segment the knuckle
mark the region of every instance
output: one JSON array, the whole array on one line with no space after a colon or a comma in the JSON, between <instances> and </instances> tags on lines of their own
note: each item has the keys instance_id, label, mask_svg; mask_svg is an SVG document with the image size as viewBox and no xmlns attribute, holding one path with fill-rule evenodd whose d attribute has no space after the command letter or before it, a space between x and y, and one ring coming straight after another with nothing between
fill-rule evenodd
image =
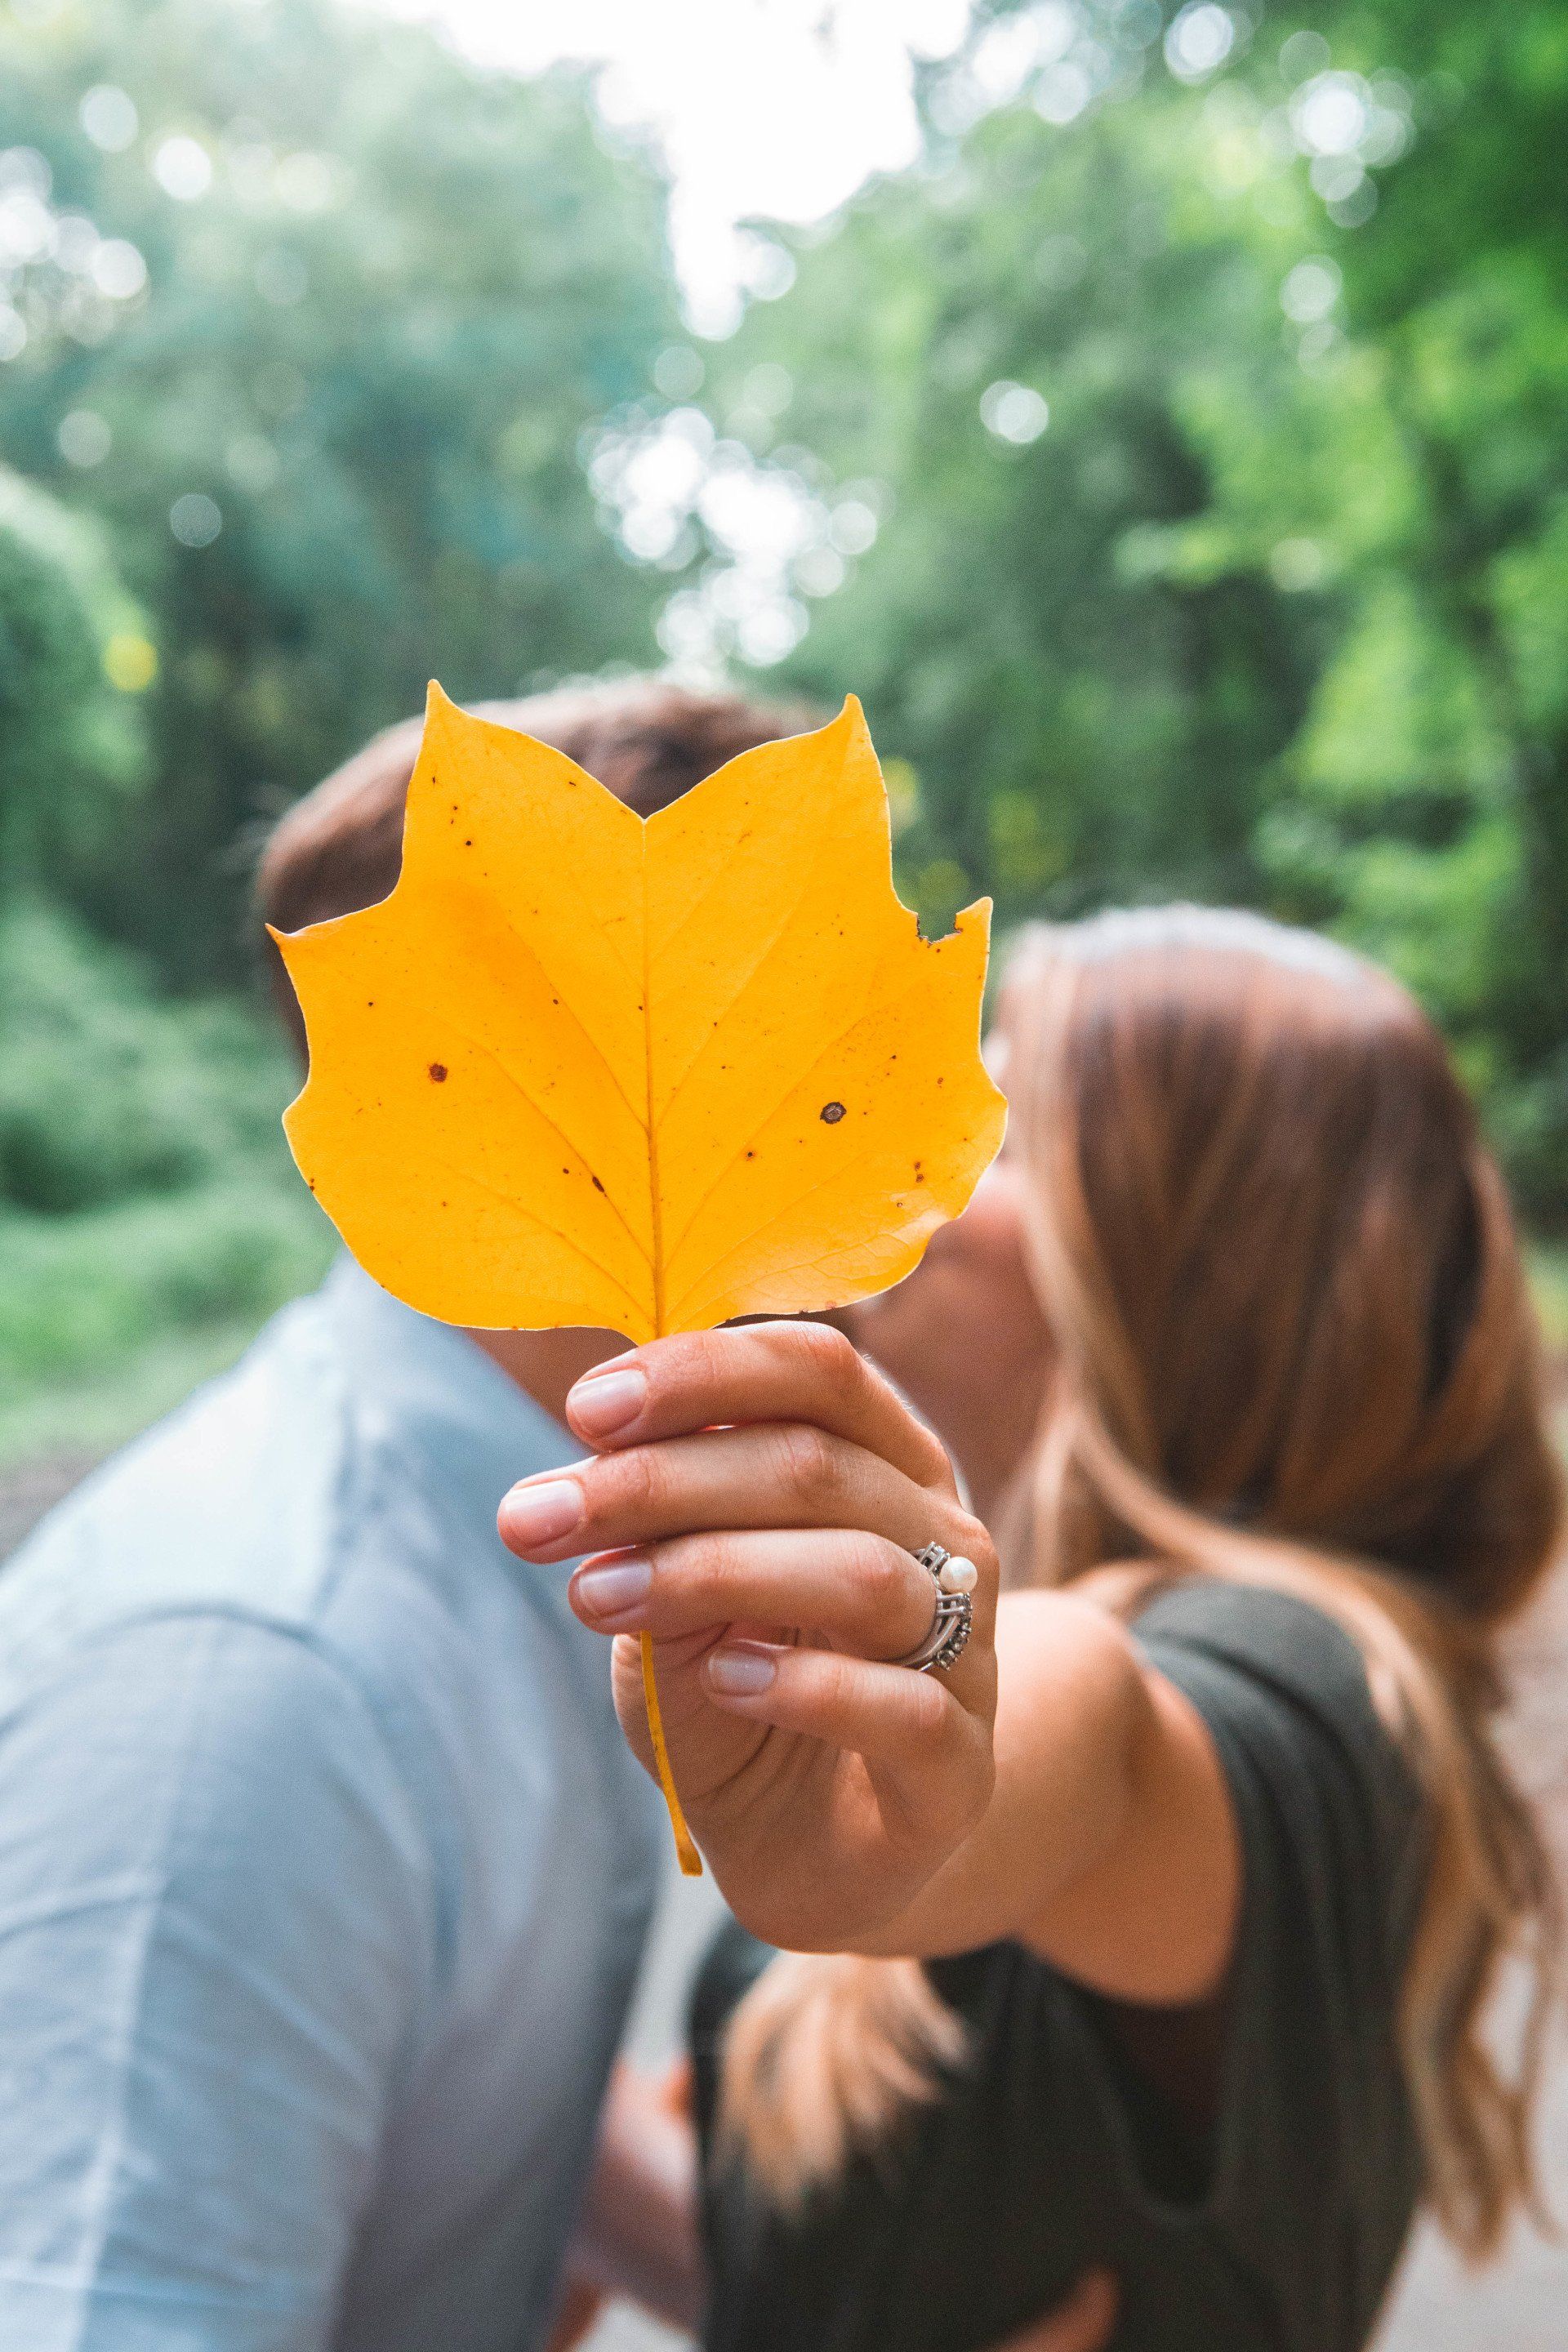
<instances>
[{"instance_id":1,"label":"knuckle","mask_svg":"<svg viewBox=\"0 0 1568 2352\"><path fill-rule=\"evenodd\" d=\"M879 1618L892 1614L908 1597L908 1565L893 1549L872 1538L863 1538L853 1544L848 1568L853 1587L864 1610Z\"/></svg>"},{"instance_id":2,"label":"knuckle","mask_svg":"<svg viewBox=\"0 0 1568 2352\"><path fill-rule=\"evenodd\" d=\"M856 1671L853 1662L840 1654L830 1652L816 1653L818 1660L817 1675L819 1703L826 1711L836 1716L840 1715L853 1703Z\"/></svg>"},{"instance_id":3,"label":"knuckle","mask_svg":"<svg viewBox=\"0 0 1568 2352\"><path fill-rule=\"evenodd\" d=\"M672 1568L691 1598L700 1601L723 1593L733 1584L737 1568L737 1551L733 1538L726 1532L705 1532L686 1537L679 1544L668 1548Z\"/></svg>"},{"instance_id":4,"label":"knuckle","mask_svg":"<svg viewBox=\"0 0 1568 2352\"><path fill-rule=\"evenodd\" d=\"M911 1737L921 1745L933 1745L942 1740L948 1729L952 1707L949 1696L935 1676L931 1675L911 1675L908 1706Z\"/></svg>"},{"instance_id":5,"label":"knuckle","mask_svg":"<svg viewBox=\"0 0 1568 2352\"><path fill-rule=\"evenodd\" d=\"M604 1491L600 1507L594 1516L601 1519L626 1517L639 1522L658 1517L668 1493L668 1478L661 1455L656 1448L643 1446L612 1458L614 1465L611 1478L600 1482Z\"/></svg>"},{"instance_id":6,"label":"knuckle","mask_svg":"<svg viewBox=\"0 0 1568 2352\"><path fill-rule=\"evenodd\" d=\"M912 1423L917 1434L917 1443L921 1458L916 1475L919 1483L925 1486L941 1488L949 1493L953 1492L953 1475L952 1463L946 1448L933 1432L922 1421Z\"/></svg>"},{"instance_id":7,"label":"knuckle","mask_svg":"<svg viewBox=\"0 0 1568 2352\"><path fill-rule=\"evenodd\" d=\"M830 1325L810 1322L797 1326L796 1349L810 1371L814 1383L837 1396L856 1388L863 1373L858 1353L845 1334Z\"/></svg>"},{"instance_id":8,"label":"knuckle","mask_svg":"<svg viewBox=\"0 0 1568 2352\"><path fill-rule=\"evenodd\" d=\"M795 1500L810 1508L824 1507L837 1494L838 1468L836 1449L823 1432L808 1424L788 1424L780 1430L778 1440L785 1485Z\"/></svg>"},{"instance_id":9,"label":"knuckle","mask_svg":"<svg viewBox=\"0 0 1568 2352\"><path fill-rule=\"evenodd\" d=\"M728 1351L724 1344L725 1335L718 1332L704 1331L682 1335L676 1364L683 1386L706 1391L722 1384Z\"/></svg>"},{"instance_id":10,"label":"knuckle","mask_svg":"<svg viewBox=\"0 0 1568 2352\"><path fill-rule=\"evenodd\" d=\"M973 1560L984 1577L995 1566L994 1546L989 1531L982 1521L968 1512L961 1511L955 1517L953 1539L947 1549Z\"/></svg>"},{"instance_id":11,"label":"knuckle","mask_svg":"<svg viewBox=\"0 0 1568 2352\"><path fill-rule=\"evenodd\" d=\"M711 1344L717 1334L706 1332L679 1333L647 1344L643 1360L656 1398L677 1404L693 1394L704 1396L721 1381L721 1366Z\"/></svg>"}]
</instances>

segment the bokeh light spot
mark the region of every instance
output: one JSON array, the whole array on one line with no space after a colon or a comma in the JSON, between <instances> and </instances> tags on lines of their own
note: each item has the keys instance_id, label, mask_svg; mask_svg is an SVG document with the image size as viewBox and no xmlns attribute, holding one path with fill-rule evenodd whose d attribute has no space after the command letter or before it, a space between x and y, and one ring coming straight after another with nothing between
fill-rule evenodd
<instances>
[{"instance_id":1,"label":"bokeh light spot","mask_svg":"<svg viewBox=\"0 0 1568 2352\"><path fill-rule=\"evenodd\" d=\"M132 694L144 692L155 680L160 666L156 648L148 638L137 632L118 632L110 638L103 651L102 667L109 682L119 690Z\"/></svg>"},{"instance_id":2,"label":"bokeh light spot","mask_svg":"<svg viewBox=\"0 0 1568 2352\"><path fill-rule=\"evenodd\" d=\"M222 513L216 501L205 493L190 492L182 495L174 501L169 512L169 527L173 535L181 544L193 549L204 549L216 539L222 528Z\"/></svg>"}]
</instances>

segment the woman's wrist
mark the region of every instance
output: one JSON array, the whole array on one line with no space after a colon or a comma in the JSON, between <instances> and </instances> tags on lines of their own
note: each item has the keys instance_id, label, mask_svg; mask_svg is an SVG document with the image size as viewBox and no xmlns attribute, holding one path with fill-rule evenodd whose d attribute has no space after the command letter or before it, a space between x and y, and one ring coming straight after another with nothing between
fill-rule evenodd
<instances>
[{"instance_id":1,"label":"woman's wrist","mask_svg":"<svg viewBox=\"0 0 1568 2352\"><path fill-rule=\"evenodd\" d=\"M996 1632L998 1690L990 1799L963 1843L900 1914L853 1940L851 1948L877 1957L939 1958L1006 1938L1037 1948L1041 1923L1071 1888L1105 1861L1125 1826L1135 1794L1139 1727L1147 1704L1141 1663L1122 1624L1069 1593L1031 1591L1009 1596L999 1605Z\"/></svg>"}]
</instances>

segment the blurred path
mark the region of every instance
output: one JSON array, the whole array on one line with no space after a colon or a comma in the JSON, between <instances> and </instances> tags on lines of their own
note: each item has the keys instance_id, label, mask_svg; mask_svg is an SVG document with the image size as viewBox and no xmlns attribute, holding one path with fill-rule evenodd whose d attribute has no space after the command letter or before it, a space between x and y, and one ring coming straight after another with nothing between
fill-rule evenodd
<instances>
[{"instance_id":1,"label":"blurred path","mask_svg":"<svg viewBox=\"0 0 1568 2352\"><path fill-rule=\"evenodd\" d=\"M59 1454L10 1465L0 1472L0 1562L19 1545L35 1523L88 1474L98 1457L90 1453Z\"/></svg>"},{"instance_id":2,"label":"blurred path","mask_svg":"<svg viewBox=\"0 0 1568 2352\"><path fill-rule=\"evenodd\" d=\"M1468 2274L1433 2229L1422 2228L1410 2248L1377 2352L1562 2352L1568 2340L1568 2240L1552 2244L1534 2231L1519 2231L1504 2260L1478 2276ZM1521 1778L1542 1809L1561 1874L1568 1885L1568 1564L1557 1571L1510 1643L1515 1698L1510 1716L1510 1746ZM1560 2020L1541 2125L1542 2168L1549 2209L1568 2226L1568 2032ZM1506 2046L1513 2004L1504 2000L1498 2028Z\"/></svg>"}]
</instances>

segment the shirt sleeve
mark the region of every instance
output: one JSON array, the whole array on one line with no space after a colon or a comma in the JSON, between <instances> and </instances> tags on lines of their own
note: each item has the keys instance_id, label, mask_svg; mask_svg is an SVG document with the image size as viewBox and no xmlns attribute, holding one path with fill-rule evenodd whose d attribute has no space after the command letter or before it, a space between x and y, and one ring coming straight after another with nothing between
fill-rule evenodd
<instances>
[{"instance_id":1,"label":"shirt sleeve","mask_svg":"<svg viewBox=\"0 0 1568 2352\"><path fill-rule=\"evenodd\" d=\"M1193 1702L1213 1737L1235 1806L1243 1861L1243 1903L1233 1970L1208 2203L1240 2219L1257 2244L1280 2231L1272 2266L1278 2273L1309 2241L1289 2217L1316 2210L1328 2221L1392 2202L1391 2167L1406 2195L1415 2195L1415 2155L1395 2042L1401 1980L1425 1877L1426 1846L1422 1803L1411 1769L1373 1702L1363 1661L1349 1635L1320 1610L1283 1594L1205 1581L1169 1589L1136 1621L1135 1636L1152 1662Z\"/></svg>"},{"instance_id":2,"label":"shirt sleeve","mask_svg":"<svg viewBox=\"0 0 1568 2352\"><path fill-rule=\"evenodd\" d=\"M418 2031L433 1973L436 1902L428 1843L368 1704L342 1667L308 1640L244 1618L184 1613L128 1626L79 1647L0 1733L0 2345L48 2352L315 2352L329 2344L339 2280L374 2171L385 2112Z\"/></svg>"}]
</instances>

